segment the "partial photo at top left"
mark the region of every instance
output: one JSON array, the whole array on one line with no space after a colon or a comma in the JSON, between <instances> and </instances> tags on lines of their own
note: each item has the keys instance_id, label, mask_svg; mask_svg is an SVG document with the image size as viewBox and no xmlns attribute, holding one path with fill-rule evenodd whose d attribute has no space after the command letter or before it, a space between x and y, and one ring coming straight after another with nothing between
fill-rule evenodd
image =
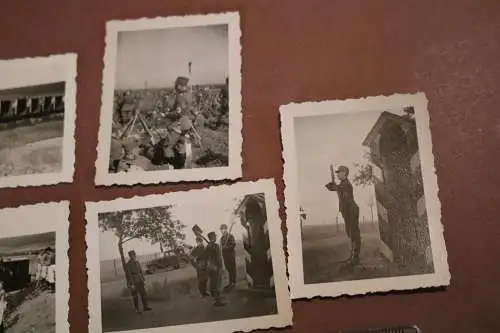
<instances>
[{"instance_id":1,"label":"partial photo at top left","mask_svg":"<svg viewBox=\"0 0 500 333\"><path fill-rule=\"evenodd\" d=\"M0 188L13 187L50 185L72 182L74 173L75 149L74 131L75 127L77 54L60 54L46 57L0 60Z\"/></svg>"}]
</instances>

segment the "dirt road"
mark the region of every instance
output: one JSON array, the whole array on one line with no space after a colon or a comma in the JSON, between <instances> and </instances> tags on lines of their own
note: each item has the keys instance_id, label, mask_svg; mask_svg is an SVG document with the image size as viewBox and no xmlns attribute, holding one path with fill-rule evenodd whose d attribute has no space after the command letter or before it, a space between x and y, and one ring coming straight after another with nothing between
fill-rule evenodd
<instances>
[{"instance_id":1,"label":"dirt road","mask_svg":"<svg viewBox=\"0 0 500 333\"><path fill-rule=\"evenodd\" d=\"M57 172L61 170L62 166L63 121L50 121L52 122L41 123L30 126L15 128L0 131L0 177L44 173Z\"/></svg>"},{"instance_id":2,"label":"dirt road","mask_svg":"<svg viewBox=\"0 0 500 333\"><path fill-rule=\"evenodd\" d=\"M229 293L224 293L224 297L228 305L224 307L214 307L210 297L201 298L197 289L195 269L189 266L180 269L147 276L147 287L152 311L136 314L133 307L132 300L123 294L125 281L115 281L101 284L103 332L158 327L232 319L272 314L276 312L276 305L274 297L267 298L261 294L248 290L245 282L240 278L235 289Z\"/></svg>"}]
</instances>

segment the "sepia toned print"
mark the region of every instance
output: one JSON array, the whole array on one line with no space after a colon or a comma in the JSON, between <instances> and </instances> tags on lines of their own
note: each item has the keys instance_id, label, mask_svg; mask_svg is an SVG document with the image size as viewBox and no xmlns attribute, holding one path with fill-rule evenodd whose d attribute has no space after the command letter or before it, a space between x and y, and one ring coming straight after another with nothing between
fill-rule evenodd
<instances>
[{"instance_id":1,"label":"sepia toned print","mask_svg":"<svg viewBox=\"0 0 500 333\"><path fill-rule=\"evenodd\" d=\"M287 105L281 108L283 149L285 161L285 172L290 281L292 298L307 298L317 296L331 296L447 285L450 281L442 229L427 110L427 100L423 94L384 97L374 97L358 100L336 101Z\"/></svg>"},{"instance_id":2,"label":"sepia toned print","mask_svg":"<svg viewBox=\"0 0 500 333\"><path fill-rule=\"evenodd\" d=\"M7 208L0 211L0 332L12 333L37 332L44 333L69 333L68 314L69 289L67 252L69 248L68 239L68 228L69 206L67 202L54 203L23 206L16 208Z\"/></svg>"},{"instance_id":3,"label":"sepia toned print","mask_svg":"<svg viewBox=\"0 0 500 333\"><path fill-rule=\"evenodd\" d=\"M195 332L206 331L229 332L287 326L291 324L291 302L288 292L282 239L274 183L270 180L215 187L208 189L86 204L88 225L87 242L95 245L88 248L90 332L164 332Z\"/></svg>"},{"instance_id":4,"label":"sepia toned print","mask_svg":"<svg viewBox=\"0 0 500 333\"><path fill-rule=\"evenodd\" d=\"M206 15L107 22L107 33L101 118L96 180L99 185L193 181L208 179L234 179L241 176L241 149L240 36L238 12Z\"/></svg>"},{"instance_id":5,"label":"sepia toned print","mask_svg":"<svg viewBox=\"0 0 500 333\"><path fill-rule=\"evenodd\" d=\"M39 58L31 58L0 61L0 187L33 186L55 184L61 182L69 182L73 179L74 163L74 130L75 126L76 70L76 54L66 54Z\"/></svg>"}]
</instances>

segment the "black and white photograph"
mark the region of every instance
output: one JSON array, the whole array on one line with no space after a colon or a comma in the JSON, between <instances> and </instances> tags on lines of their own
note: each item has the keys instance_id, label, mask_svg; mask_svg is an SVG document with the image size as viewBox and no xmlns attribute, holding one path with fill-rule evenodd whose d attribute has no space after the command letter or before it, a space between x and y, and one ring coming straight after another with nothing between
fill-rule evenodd
<instances>
[{"instance_id":1,"label":"black and white photograph","mask_svg":"<svg viewBox=\"0 0 500 333\"><path fill-rule=\"evenodd\" d=\"M103 85L96 181L98 185L150 183L229 179L241 178L242 117L241 112L241 58L239 14L230 13L116 21L107 22L106 36L105 65L103 75Z\"/></svg>"},{"instance_id":2,"label":"black and white photograph","mask_svg":"<svg viewBox=\"0 0 500 333\"><path fill-rule=\"evenodd\" d=\"M61 182L71 182L73 178L74 166L74 145L76 78L76 54L66 54L39 58L32 58L8 60L0 60L0 187L8 187L49 185Z\"/></svg>"},{"instance_id":3,"label":"black and white photograph","mask_svg":"<svg viewBox=\"0 0 500 333\"><path fill-rule=\"evenodd\" d=\"M67 252L69 248L68 239L68 231L69 203L63 202L0 209L0 333L24 333L28 332L47 333L69 333L68 314L69 289Z\"/></svg>"},{"instance_id":4,"label":"black and white photograph","mask_svg":"<svg viewBox=\"0 0 500 333\"><path fill-rule=\"evenodd\" d=\"M292 298L309 298L317 296L337 296L449 285L450 279L441 216L426 98L423 93L409 95L400 95L373 97L357 100L313 102L281 106L283 153L285 164L285 194L287 217L290 283Z\"/></svg>"},{"instance_id":5,"label":"black and white photograph","mask_svg":"<svg viewBox=\"0 0 500 333\"><path fill-rule=\"evenodd\" d=\"M93 203L87 201L87 244L96 244L88 248L89 294L90 332L165 332L197 332L206 331L229 332L290 326L292 322L292 312L287 279L282 237L275 186L273 180L262 180L257 182L213 187L207 189Z\"/></svg>"}]
</instances>

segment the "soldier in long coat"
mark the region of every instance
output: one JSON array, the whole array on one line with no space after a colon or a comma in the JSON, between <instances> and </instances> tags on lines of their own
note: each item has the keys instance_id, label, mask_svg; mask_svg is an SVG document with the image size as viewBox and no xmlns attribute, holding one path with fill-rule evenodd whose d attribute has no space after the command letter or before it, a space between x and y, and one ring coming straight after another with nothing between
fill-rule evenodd
<instances>
[{"instance_id":1,"label":"soldier in long coat","mask_svg":"<svg viewBox=\"0 0 500 333\"><path fill-rule=\"evenodd\" d=\"M339 202L339 209L344 219L347 235L351 242L351 254L347 261L348 265L355 265L359 264L360 259L359 259L361 247L361 238L359 226L359 207L354 200L353 191L353 187L351 183L348 179L349 169L345 166L339 166L335 172L334 169L332 165L330 166L331 182L324 186L330 191L337 191ZM339 179L339 183L335 183L335 173Z\"/></svg>"},{"instance_id":2,"label":"soldier in long coat","mask_svg":"<svg viewBox=\"0 0 500 333\"><path fill-rule=\"evenodd\" d=\"M234 236L228 231L228 227L226 224L222 224L220 228L222 234L221 241L222 254L225 267L227 271L229 276L229 280L228 284L224 289L228 290L234 288L236 281L236 259L235 250L236 244Z\"/></svg>"},{"instance_id":3,"label":"soldier in long coat","mask_svg":"<svg viewBox=\"0 0 500 333\"><path fill-rule=\"evenodd\" d=\"M210 292L214 300L214 306L223 306L227 304L222 301L220 295L220 289L221 279L223 264L220 246L217 243L217 236L215 232L211 232L206 236L208 236L209 242L205 250L208 267Z\"/></svg>"}]
</instances>

